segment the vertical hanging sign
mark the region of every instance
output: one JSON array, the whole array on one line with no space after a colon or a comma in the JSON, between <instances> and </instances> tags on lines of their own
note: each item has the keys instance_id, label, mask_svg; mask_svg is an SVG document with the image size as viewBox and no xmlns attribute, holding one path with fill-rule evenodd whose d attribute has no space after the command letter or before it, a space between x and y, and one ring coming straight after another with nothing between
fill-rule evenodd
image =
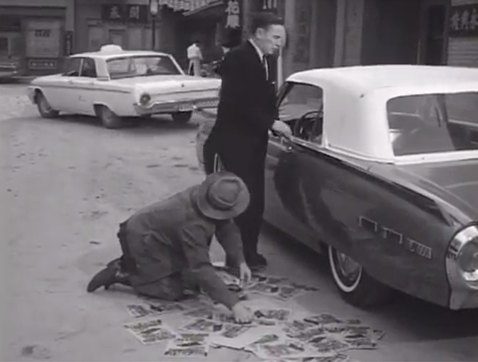
<instances>
[{"instance_id":1,"label":"vertical hanging sign","mask_svg":"<svg viewBox=\"0 0 478 362\"><path fill-rule=\"evenodd\" d=\"M226 23L225 27L228 28L235 29L239 29L241 26L241 9L240 4L238 0L226 0L226 11L225 9L226 17Z\"/></svg>"}]
</instances>

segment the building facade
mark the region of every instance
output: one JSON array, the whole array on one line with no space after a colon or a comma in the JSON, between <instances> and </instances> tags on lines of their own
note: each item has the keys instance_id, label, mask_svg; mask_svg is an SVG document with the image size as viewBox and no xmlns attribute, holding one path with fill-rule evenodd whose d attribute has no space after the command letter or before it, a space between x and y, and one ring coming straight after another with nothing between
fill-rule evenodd
<instances>
[{"instance_id":1,"label":"building facade","mask_svg":"<svg viewBox=\"0 0 478 362\"><path fill-rule=\"evenodd\" d=\"M448 38L448 46L447 50L448 64L453 65L478 67L478 0L452 0L451 7L449 11Z\"/></svg>"},{"instance_id":2,"label":"building facade","mask_svg":"<svg viewBox=\"0 0 478 362\"><path fill-rule=\"evenodd\" d=\"M18 61L20 66L20 74L35 74L54 73L61 69L64 56L72 52L73 31L75 26L74 17L74 0L0 0L0 61L11 60Z\"/></svg>"},{"instance_id":3,"label":"building facade","mask_svg":"<svg viewBox=\"0 0 478 362\"><path fill-rule=\"evenodd\" d=\"M278 60L277 75L279 82L293 72L310 68L367 64L445 64L461 66L478 66L478 0L152 0L157 6L157 14L152 15L151 0L0 0L0 59L20 60L22 73L33 74L53 73L61 69L64 57L72 53L98 50L103 44L116 43L127 49L154 49L172 53L184 68L187 64L186 49L196 39L200 40L205 62L216 60L222 56L221 44L229 39L236 43L247 39L252 13L263 10L272 11L283 17L288 33L285 47Z\"/></svg>"}]
</instances>

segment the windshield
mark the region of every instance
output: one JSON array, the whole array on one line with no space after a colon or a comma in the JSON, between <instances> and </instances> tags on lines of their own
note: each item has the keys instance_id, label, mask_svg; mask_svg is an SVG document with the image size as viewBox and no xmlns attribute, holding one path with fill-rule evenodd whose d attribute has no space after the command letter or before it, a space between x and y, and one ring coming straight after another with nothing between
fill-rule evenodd
<instances>
[{"instance_id":1,"label":"windshield","mask_svg":"<svg viewBox=\"0 0 478 362\"><path fill-rule=\"evenodd\" d=\"M466 92L461 93L413 95L394 98L387 102L387 114L389 126L390 138L393 146L394 154L398 156L428 153L447 152L478 149L478 92Z\"/></svg>"},{"instance_id":2,"label":"windshield","mask_svg":"<svg viewBox=\"0 0 478 362\"><path fill-rule=\"evenodd\" d=\"M173 62L169 56L138 56L136 57L124 57L111 59L107 61L107 67L111 79L117 79L133 77L159 75L177 75L182 73Z\"/></svg>"}]
</instances>

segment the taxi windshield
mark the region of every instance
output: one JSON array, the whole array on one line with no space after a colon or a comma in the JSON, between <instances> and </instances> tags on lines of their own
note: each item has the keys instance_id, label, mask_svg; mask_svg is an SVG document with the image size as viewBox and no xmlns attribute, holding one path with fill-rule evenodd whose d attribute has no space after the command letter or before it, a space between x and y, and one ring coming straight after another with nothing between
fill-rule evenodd
<instances>
[{"instance_id":1,"label":"taxi windshield","mask_svg":"<svg viewBox=\"0 0 478 362\"><path fill-rule=\"evenodd\" d=\"M182 74L171 58L167 56L137 56L135 57L124 57L111 59L107 61L107 68L111 79L120 79L125 78L146 76L163 75L175 75Z\"/></svg>"},{"instance_id":2,"label":"taxi windshield","mask_svg":"<svg viewBox=\"0 0 478 362\"><path fill-rule=\"evenodd\" d=\"M387 101L387 115L389 127L389 132L395 156L432 153L478 150L478 92L469 92L432 94L426 94L396 97Z\"/></svg>"}]
</instances>

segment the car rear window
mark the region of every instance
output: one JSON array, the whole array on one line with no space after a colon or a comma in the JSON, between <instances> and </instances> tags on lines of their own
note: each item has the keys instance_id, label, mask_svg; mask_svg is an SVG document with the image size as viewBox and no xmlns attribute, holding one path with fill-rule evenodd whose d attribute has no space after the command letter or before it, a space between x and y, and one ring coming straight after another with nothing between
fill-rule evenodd
<instances>
[{"instance_id":1,"label":"car rear window","mask_svg":"<svg viewBox=\"0 0 478 362\"><path fill-rule=\"evenodd\" d=\"M442 152L448 152L478 149L478 92L463 92L459 93L427 94L399 97L391 99L387 102L387 113L390 138L393 146L394 154L398 156Z\"/></svg>"},{"instance_id":2,"label":"car rear window","mask_svg":"<svg viewBox=\"0 0 478 362\"><path fill-rule=\"evenodd\" d=\"M147 76L162 75L173 75L182 74L171 58L164 56L139 56L137 57L124 57L111 59L107 61L107 68L111 79L119 79L123 78Z\"/></svg>"}]
</instances>

